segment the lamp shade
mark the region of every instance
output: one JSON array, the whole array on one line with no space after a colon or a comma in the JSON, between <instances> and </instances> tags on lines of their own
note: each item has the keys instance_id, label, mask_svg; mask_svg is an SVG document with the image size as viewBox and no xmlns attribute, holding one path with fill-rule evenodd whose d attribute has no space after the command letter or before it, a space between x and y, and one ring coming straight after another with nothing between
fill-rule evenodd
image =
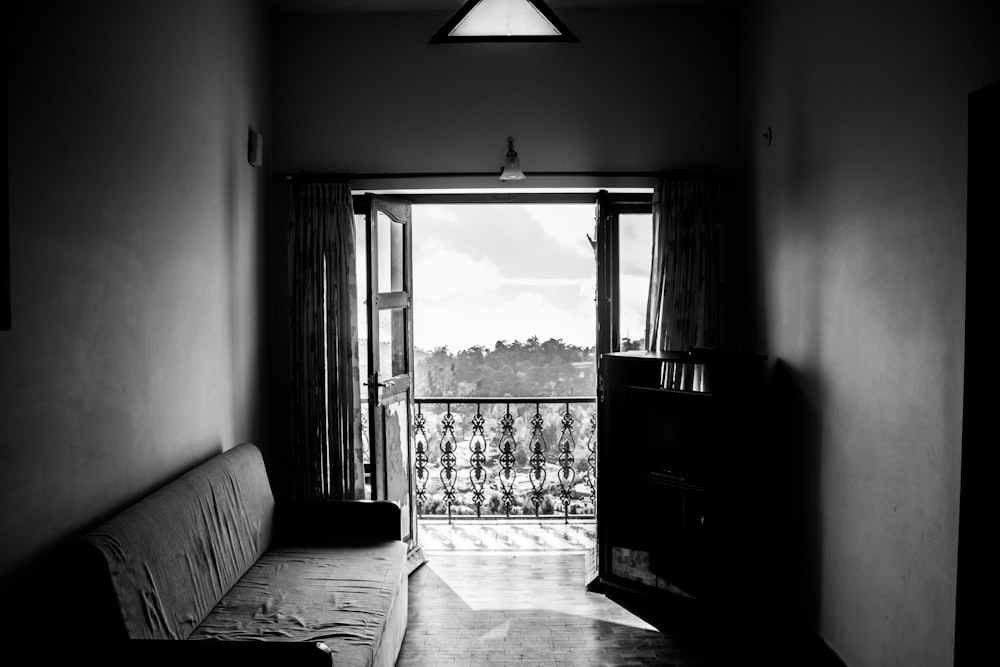
<instances>
[{"instance_id":1,"label":"lamp shade","mask_svg":"<svg viewBox=\"0 0 1000 667\"><path fill-rule=\"evenodd\" d=\"M507 137L508 147L502 172L499 178L501 181L516 180L521 180L527 178L521 168L518 155L513 146L513 137Z\"/></svg>"}]
</instances>

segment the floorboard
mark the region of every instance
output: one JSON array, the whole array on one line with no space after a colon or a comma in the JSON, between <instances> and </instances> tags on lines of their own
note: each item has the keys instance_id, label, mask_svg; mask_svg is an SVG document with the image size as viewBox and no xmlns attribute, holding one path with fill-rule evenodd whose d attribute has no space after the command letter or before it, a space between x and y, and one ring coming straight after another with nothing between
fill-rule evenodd
<instances>
[{"instance_id":1,"label":"floorboard","mask_svg":"<svg viewBox=\"0 0 1000 667\"><path fill-rule=\"evenodd\" d=\"M686 667L754 665L809 667L832 664L801 640L791 641L788 634L756 618L723 618L699 605L672 606L614 591L604 594L586 590L586 552L588 525L566 526L560 522L504 527L495 522L423 525L425 562L410 574L408 629L396 666L405 667L501 665L588 666L656 665Z\"/></svg>"},{"instance_id":2,"label":"floorboard","mask_svg":"<svg viewBox=\"0 0 1000 667\"><path fill-rule=\"evenodd\" d=\"M500 552L473 554L430 553L426 563L411 574L409 620L407 632L397 666L468 665L708 665L709 650L692 634L662 632L647 621L602 594L586 591L584 579L584 555L577 553L519 553Z\"/></svg>"}]
</instances>

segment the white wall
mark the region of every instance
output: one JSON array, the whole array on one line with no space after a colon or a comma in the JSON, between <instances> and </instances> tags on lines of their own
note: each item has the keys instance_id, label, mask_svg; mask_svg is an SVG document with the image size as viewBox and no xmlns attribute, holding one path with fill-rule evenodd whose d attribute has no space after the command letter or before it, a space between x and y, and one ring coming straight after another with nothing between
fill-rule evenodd
<instances>
[{"instance_id":1,"label":"white wall","mask_svg":"<svg viewBox=\"0 0 1000 667\"><path fill-rule=\"evenodd\" d=\"M80 531L212 454L261 435L260 377L263 367L262 234L265 210L266 176L246 163L247 126L269 131L269 41L265 15L259 3L220 0L167 2L123 0L96 2L24 2L7 4L7 43L14 56L8 71L12 331L0 332L0 572L5 585Z\"/></svg>"},{"instance_id":2,"label":"white wall","mask_svg":"<svg viewBox=\"0 0 1000 667\"><path fill-rule=\"evenodd\" d=\"M733 57L735 25L720 8L678 9L670 11L564 11L560 14L580 43L429 45L428 40L451 15L447 12L283 16L275 32L275 154L278 172L314 171L355 173L444 172L500 172L508 136L512 134L525 171L644 171L733 167L736 153L735 64Z\"/></svg>"},{"instance_id":3,"label":"white wall","mask_svg":"<svg viewBox=\"0 0 1000 667\"><path fill-rule=\"evenodd\" d=\"M792 0L756 3L749 13L744 138L756 222L762 347L776 363L774 382L778 496L779 566L797 615L812 625L849 665L949 665L953 660L963 393L966 232L967 95L1000 77L995 4L970 2L837 2ZM767 148L759 134L772 125L774 143Z\"/></svg>"}]
</instances>

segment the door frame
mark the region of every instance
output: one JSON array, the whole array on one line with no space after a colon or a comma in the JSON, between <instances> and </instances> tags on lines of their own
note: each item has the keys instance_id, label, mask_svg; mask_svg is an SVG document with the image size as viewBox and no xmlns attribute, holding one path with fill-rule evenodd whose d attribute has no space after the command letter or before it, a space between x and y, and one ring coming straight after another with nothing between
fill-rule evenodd
<instances>
[{"instance_id":1,"label":"door frame","mask_svg":"<svg viewBox=\"0 0 1000 667\"><path fill-rule=\"evenodd\" d=\"M597 366L596 409L600 415L602 398L601 377L601 354L619 351L619 254L618 239L619 219L620 215L652 213L652 188L642 187L619 192L596 188L585 192L560 192L554 187L551 191L517 192L441 192L431 193L396 191L387 196L375 191L354 194L355 214L369 214L373 197L389 198L410 204L595 204L595 239L591 240L595 250L597 285L595 300L596 313L595 352ZM603 523L599 502L600 488L598 483L598 500L595 512L597 539L595 550L588 563L587 586L595 590L599 588L597 576L599 560L608 556L601 554ZM378 468L375 456L376 426L369 417L369 442L372 467L372 489L376 488L375 472ZM413 513L413 533L417 534L417 514L413 493L414 477L410 474L411 509ZM602 428L602 421L598 418L598 439L609 436ZM412 306L411 302L409 341L412 346ZM369 275L378 268L370 260L367 268ZM409 427L412 453L412 416ZM369 358L369 372L376 367ZM407 238L407 252L413 247ZM369 260L373 255L369 247Z\"/></svg>"},{"instance_id":2,"label":"door frame","mask_svg":"<svg viewBox=\"0 0 1000 667\"><path fill-rule=\"evenodd\" d=\"M996 221L1000 216L1000 203L996 195L996 185L1000 180L1000 89L1000 80L968 95L968 184L965 335L962 438L961 443L959 536L958 543L954 661L956 666L976 664L987 649L991 630L990 615L981 612L991 601L993 587L988 583L995 580L998 549L990 538L994 499L992 489L996 455L993 448L980 436L989 398L981 389L992 376L997 363L994 355L983 353L986 348L981 337L986 329L984 313L990 296L988 286L994 277L985 273L991 259Z\"/></svg>"}]
</instances>

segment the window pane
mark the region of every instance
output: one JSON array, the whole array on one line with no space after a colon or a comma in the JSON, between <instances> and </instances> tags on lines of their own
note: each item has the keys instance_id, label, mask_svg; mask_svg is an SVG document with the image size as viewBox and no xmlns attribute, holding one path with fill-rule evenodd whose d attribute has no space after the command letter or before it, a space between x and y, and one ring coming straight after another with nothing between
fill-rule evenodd
<instances>
[{"instance_id":1,"label":"window pane","mask_svg":"<svg viewBox=\"0 0 1000 667\"><path fill-rule=\"evenodd\" d=\"M357 329L359 341L359 376L362 383L367 382L368 370L368 350L367 345L368 339L367 306L366 300L367 284L366 215L355 215L355 255L356 261L357 307ZM362 391L363 399L367 397Z\"/></svg>"},{"instance_id":2,"label":"window pane","mask_svg":"<svg viewBox=\"0 0 1000 667\"><path fill-rule=\"evenodd\" d=\"M449 34L453 36L510 36L514 35L549 36L560 36L560 32L535 6L524 0L483 0L463 18Z\"/></svg>"},{"instance_id":3,"label":"window pane","mask_svg":"<svg viewBox=\"0 0 1000 667\"><path fill-rule=\"evenodd\" d=\"M407 372L406 353L405 308L379 310L380 364L380 380L383 381L391 377L401 375Z\"/></svg>"},{"instance_id":4,"label":"window pane","mask_svg":"<svg viewBox=\"0 0 1000 667\"><path fill-rule=\"evenodd\" d=\"M645 322L651 264L652 238L652 214L624 214L619 217L619 330L621 338L620 350L643 349L645 340Z\"/></svg>"},{"instance_id":5,"label":"window pane","mask_svg":"<svg viewBox=\"0 0 1000 667\"><path fill-rule=\"evenodd\" d=\"M403 257L404 225L393 220L383 213L379 212L377 220L378 246L378 279L380 292L398 292L404 290L403 281Z\"/></svg>"}]
</instances>

